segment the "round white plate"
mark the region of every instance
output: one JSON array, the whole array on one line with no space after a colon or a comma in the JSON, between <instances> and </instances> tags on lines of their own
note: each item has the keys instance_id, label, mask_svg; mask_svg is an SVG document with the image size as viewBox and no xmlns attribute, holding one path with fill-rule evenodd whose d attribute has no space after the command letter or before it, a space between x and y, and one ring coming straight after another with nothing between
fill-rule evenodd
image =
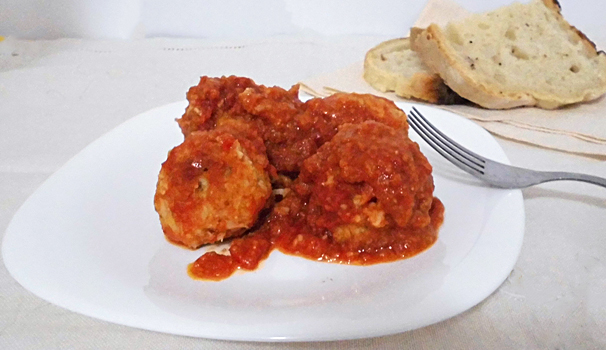
<instances>
[{"instance_id":1,"label":"round white plate","mask_svg":"<svg viewBox=\"0 0 606 350\"><path fill-rule=\"evenodd\" d=\"M337 340L377 336L407 331L444 320L471 308L492 293L506 278L515 264L523 239L524 212L521 191L488 188L443 159L410 132L434 167L435 193L445 204L445 220L436 244L427 251L409 260L363 267L320 263L275 252L255 272L241 273L219 283L190 280L185 267L201 255L202 251L189 251L170 244L165 241L153 203L157 175L168 151L183 140L175 119L183 113L186 103L180 102L154 109L131 119L88 146L52 176L24 203L7 228L2 248L5 264L11 275L24 287L41 298L72 311L111 322L155 331L206 338L259 341ZM499 161L508 162L503 150L488 133L471 122L446 111L424 106L416 107L447 134L479 153ZM411 104L400 104L406 112Z\"/></svg>"}]
</instances>

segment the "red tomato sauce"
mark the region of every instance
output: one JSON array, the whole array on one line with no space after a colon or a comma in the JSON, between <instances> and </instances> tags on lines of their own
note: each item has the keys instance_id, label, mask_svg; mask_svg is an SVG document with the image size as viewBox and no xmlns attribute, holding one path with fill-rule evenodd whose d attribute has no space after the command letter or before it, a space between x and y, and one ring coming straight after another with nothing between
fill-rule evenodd
<instances>
[{"instance_id":1,"label":"red tomato sauce","mask_svg":"<svg viewBox=\"0 0 606 350\"><path fill-rule=\"evenodd\" d=\"M156 203L166 237L193 249L247 232L243 237L233 239L228 254L208 252L188 266L191 278L217 281L230 277L236 270L253 270L276 249L286 254L327 262L360 265L378 264L411 257L431 247L436 241L444 216L444 205L433 196L434 186L431 166L416 144L409 139L406 114L391 101L373 95L337 93L325 98L316 98L303 102L298 97L298 84L289 89L259 85L247 78L231 76L218 78L202 77L199 84L187 92L189 107L177 121L185 137L185 146L193 145L182 153L183 164L190 165L189 153L200 153L217 161L202 168L205 178L193 177L185 170L171 172L170 161L160 178ZM222 143L223 149L213 149L215 143L195 144L192 140L210 138L214 133L229 134L235 140ZM190 207L179 210L184 200L180 197L165 203L164 192L177 188L185 198L201 198ZM236 140L242 147L232 153L234 161L227 166L219 166L228 160ZM245 175L228 181L238 170ZM187 182L188 186L177 186L170 181ZM191 223L188 214L196 221Z\"/></svg>"},{"instance_id":2,"label":"red tomato sauce","mask_svg":"<svg viewBox=\"0 0 606 350\"><path fill-rule=\"evenodd\" d=\"M414 142L398 131L381 123L371 121L358 124L345 124L332 140L321 147L318 152L304 161L299 175L287 188L288 192L282 201L278 202L259 230L232 242L229 256L219 255L213 252L205 254L189 267L190 275L196 278L211 280L219 280L229 277L238 269L252 270L275 249L287 254L324 262L360 265L383 263L411 257L431 247L437 239L438 231L444 216L444 206L433 194L433 179L431 175L431 167Z\"/></svg>"}]
</instances>

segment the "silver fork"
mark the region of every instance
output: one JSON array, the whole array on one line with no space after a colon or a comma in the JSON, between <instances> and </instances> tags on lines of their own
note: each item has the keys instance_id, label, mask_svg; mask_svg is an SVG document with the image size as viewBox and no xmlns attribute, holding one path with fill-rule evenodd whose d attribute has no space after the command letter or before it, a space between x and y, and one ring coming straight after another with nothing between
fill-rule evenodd
<instances>
[{"instance_id":1,"label":"silver fork","mask_svg":"<svg viewBox=\"0 0 606 350\"><path fill-rule=\"evenodd\" d=\"M536 171L507 165L487 159L467 149L454 141L431 124L414 106L408 116L409 125L436 151L455 165L465 171L491 185L501 188L524 188L549 181L564 180L582 181L596 185L606 187L606 178L577 173L565 172L552 172Z\"/></svg>"}]
</instances>

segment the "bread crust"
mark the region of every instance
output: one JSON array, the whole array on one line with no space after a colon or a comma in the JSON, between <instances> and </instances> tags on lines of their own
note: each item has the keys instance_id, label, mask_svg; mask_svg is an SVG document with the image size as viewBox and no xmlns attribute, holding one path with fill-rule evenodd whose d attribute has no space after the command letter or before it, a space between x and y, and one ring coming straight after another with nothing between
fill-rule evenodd
<instances>
[{"instance_id":1,"label":"bread crust","mask_svg":"<svg viewBox=\"0 0 606 350\"><path fill-rule=\"evenodd\" d=\"M468 73L473 69L473 64L463 61L452 47L445 33L439 26L433 24L424 30L413 35L412 47L421 57L426 65L432 70L438 73L447 85L461 96L483 107L493 109L505 109L526 106L536 106L547 109L553 109L565 105L583 101L588 101L597 98L606 92L606 82L592 90L584 91L582 98L575 96L565 97L546 94L539 91L517 92L509 91L505 88L500 88L498 84L488 84L477 81ZM544 5L551 10L562 28L570 31L570 35L576 35L589 55L599 55L603 61L602 66L606 68L606 57L603 52L596 52L595 44L577 29L566 22L561 15L559 4L554 0L542 0Z\"/></svg>"},{"instance_id":2,"label":"bread crust","mask_svg":"<svg viewBox=\"0 0 606 350\"><path fill-rule=\"evenodd\" d=\"M438 74L432 73L424 67L418 67L416 72L410 76L405 75L381 65L381 61L387 60L387 54L407 51L411 50L409 38L399 38L383 42L367 52L364 63L364 79L374 88L382 92L393 92L398 96L410 99L413 98L433 103L444 104L450 104L459 101L458 96L446 86Z\"/></svg>"}]
</instances>

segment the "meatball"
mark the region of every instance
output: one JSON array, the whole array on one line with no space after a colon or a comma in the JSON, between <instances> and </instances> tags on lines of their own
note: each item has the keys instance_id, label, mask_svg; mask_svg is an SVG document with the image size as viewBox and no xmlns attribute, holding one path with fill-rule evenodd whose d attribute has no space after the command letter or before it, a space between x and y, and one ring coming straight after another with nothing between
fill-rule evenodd
<instances>
[{"instance_id":1,"label":"meatball","mask_svg":"<svg viewBox=\"0 0 606 350\"><path fill-rule=\"evenodd\" d=\"M306 129L311 128L321 144L330 140L337 132L338 126L348 123L355 124L370 120L377 121L400 131L407 135L408 127L407 119L405 113L396 106L394 102L384 98L368 94L344 93L336 93L325 98L315 98L306 102L305 111L304 115L299 117L299 123Z\"/></svg>"},{"instance_id":2,"label":"meatball","mask_svg":"<svg viewBox=\"0 0 606 350\"><path fill-rule=\"evenodd\" d=\"M428 211L432 203L434 186L431 174L432 168L420 151L418 145L392 128L380 123L369 121L357 125L346 124L341 127L339 133L316 154L304 162L301 177L302 182L312 184L315 188L310 191L309 205L312 210L308 219L315 227L324 227L333 230L343 225L353 224L358 226L380 228L390 225L400 227L428 225L429 220Z\"/></svg>"},{"instance_id":3,"label":"meatball","mask_svg":"<svg viewBox=\"0 0 606 350\"><path fill-rule=\"evenodd\" d=\"M199 84L190 88L187 94L187 99L189 104L183 116L177 120L178 123L183 133L186 137L191 133L195 131L202 131L214 128L216 120L226 115L232 117L246 116L246 113L239 102L239 94L248 88L257 88L257 85L250 78L232 76L216 78L204 76L200 80Z\"/></svg>"},{"instance_id":4,"label":"meatball","mask_svg":"<svg viewBox=\"0 0 606 350\"><path fill-rule=\"evenodd\" d=\"M183 143L171 150L160 171L154 203L165 235L169 240L193 249L205 244L217 242L229 237L240 235L254 225L272 193L272 189L268 171L270 167L263 149L259 150L259 140L253 142L254 136L249 134L238 138L226 131L225 127L210 131L198 131L190 133Z\"/></svg>"},{"instance_id":5,"label":"meatball","mask_svg":"<svg viewBox=\"0 0 606 350\"><path fill-rule=\"evenodd\" d=\"M267 87L261 86L256 89L248 89L240 94L240 102L242 106L250 115L250 120L256 124L260 130L266 146L270 162L281 172L296 172L301 159L314 152L317 148L309 130L300 129L298 118L304 111L305 105L298 98L299 86L295 85L289 91L278 87Z\"/></svg>"},{"instance_id":6,"label":"meatball","mask_svg":"<svg viewBox=\"0 0 606 350\"><path fill-rule=\"evenodd\" d=\"M304 161L299 176L291 187L292 193L275 207L275 227L284 226L290 227L291 236L280 233L279 246L287 252L316 259L364 264L372 263L372 259L384 261L409 257L431 246L437 238L437 230L442 221L443 209L440 202L432 196L434 187L430 164L421 153L417 144L413 142L401 131L375 121L367 121L359 124L343 124L333 139L319 148L318 152Z\"/></svg>"},{"instance_id":7,"label":"meatball","mask_svg":"<svg viewBox=\"0 0 606 350\"><path fill-rule=\"evenodd\" d=\"M279 128L293 118L293 116L301 112L299 108L304 104L298 99L298 85L288 90L278 87L267 87L257 84L248 78L234 76L214 78L204 76L200 80L199 84L190 88L187 94L188 106L183 116L177 120L185 136L195 131L211 130L226 119L235 119L245 122L258 129L264 140L277 134L271 131L272 127Z\"/></svg>"},{"instance_id":8,"label":"meatball","mask_svg":"<svg viewBox=\"0 0 606 350\"><path fill-rule=\"evenodd\" d=\"M299 86L295 85L288 90L278 87L267 87L255 84L251 79L231 76L218 78L202 77L199 84L191 88L186 95L190 103L183 116L177 120L185 136L195 131L210 130L230 120L237 120L255 129L264 142L270 163L280 172L297 173L303 161L316 152L318 148L331 139L337 132L338 126L347 123L360 123L367 120L375 120L406 133L408 128L405 114L392 101L369 94L352 94L338 93L326 98L315 98L304 103L298 99Z\"/></svg>"},{"instance_id":9,"label":"meatball","mask_svg":"<svg viewBox=\"0 0 606 350\"><path fill-rule=\"evenodd\" d=\"M339 126L346 123L360 123L367 120L375 120L399 130L406 135L408 127L405 114L392 101L372 95L364 94L352 94L338 93L326 98L317 98L301 103L296 96L299 90L296 85L287 92L282 89L261 87L257 89L248 89L240 94L240 102L243 108L256 120L261 120L260 126L263 130L263 136L267 149L270 162L281 172L298 172L304 160L317 152L318 148L331 139L337 132Z\"/></svg>"}]
</instances>

